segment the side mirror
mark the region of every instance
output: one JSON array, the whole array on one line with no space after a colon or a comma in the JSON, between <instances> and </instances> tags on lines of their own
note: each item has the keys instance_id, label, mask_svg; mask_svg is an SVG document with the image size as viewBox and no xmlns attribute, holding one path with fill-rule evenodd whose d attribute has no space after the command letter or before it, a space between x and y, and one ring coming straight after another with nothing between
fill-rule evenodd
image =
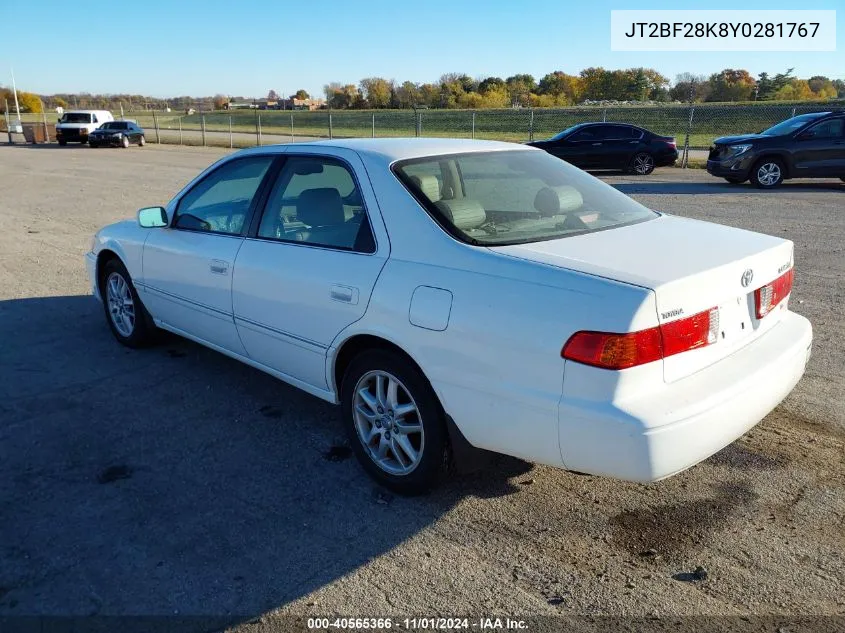
<instances>
[{"instance_id":1,"label":"side mirror","mask_svg":"<svg viewBox=\"0 0 845 633\"><path fill-rule=\"evenodd\" d=\"M168 220L166 210L160 206L148 207L140 209L137 214L137 220L139 225L144 228L159 228L168 226Z\"/></svg>"}]
</instances>

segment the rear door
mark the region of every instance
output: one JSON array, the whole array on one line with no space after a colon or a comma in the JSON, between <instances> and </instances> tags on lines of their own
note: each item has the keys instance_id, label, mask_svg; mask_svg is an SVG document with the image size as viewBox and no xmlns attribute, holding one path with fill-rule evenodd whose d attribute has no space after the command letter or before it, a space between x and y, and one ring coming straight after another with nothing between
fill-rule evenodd
<instances>
[{"instance_id":1,"label":"rear door","mask_svg":"<svg viewBox=\"0 0 845 633\"><path fill-rule=\"evenodd\" d=\"M845 175L845 117L827 119L810 127L796 136L795 141L794 159L795 177L839 177Z\"/></svg>"},{"instance_id":2,"label":"rear door","mask_svg":"<svg viewBox=\"0 0 845 633\"><path fill-rule=\"evenodd\" d=\"M144 303L155 318L174 328L204 341L242 355L246 353L237 336L232 310L232 269L262 184L267 177L276 155L257 155L231 160L211 171L183 195L176 205L174 217L169 227L149 232L143 251L143 281L140 285Z\"/></svg>"},{"instance_id":3,"label":"rear door","mask_svg":"<svg viewBox=\"0 0 845 633\"><path fill-rule=\"evenodd\" d=\"M360 158L352 151L333 148L331 156L304 147L295 153L289 152L272 186L262 215L257 217L235 261L233 285L233 310L240 338L251 358L298 381L323 390L327 388L326 365L327 350L341 330L362 317L366 311L372 290L389 254L389 245L375 198Z\"/></svg>"},{"instance_id":4,"label":"rear door","mask_svg":"<svg viewBox=\"0 0 845 633\"><path fill-rule=\"evenodd\" d=\"M606 125L601 127L602 152L599 167L610 169L624 169L628 167L631 158L640 144L642 132L626 125Z\"/></svg>"}]
</instances>

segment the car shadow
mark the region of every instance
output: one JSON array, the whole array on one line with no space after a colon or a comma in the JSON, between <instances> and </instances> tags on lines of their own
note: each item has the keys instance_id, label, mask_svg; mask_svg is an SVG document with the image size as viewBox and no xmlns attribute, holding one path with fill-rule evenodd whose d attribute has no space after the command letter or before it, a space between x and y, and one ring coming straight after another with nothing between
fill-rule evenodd
<instances>
[{"instance_id":1,"label":"car shadow","mask_svg":"<svg viewBox=\"0 0 845 633\"><path fill-rule=\"evenodd\" d=\"M662 194L679 195L724 194L739 195L754 194L775 195L792 192L809 193L826 193L845 190L845 184L838 180L804 182L799 180L785 182L775 189L769 190L764 190L757 188L749 183L731 184L715 179L703 182L683 182L644 178L635 182L608 182L616 189L626 194Z\"/></svg>"},{"instance_id":2,"label":"car shadow","mask_svg":"<svg viewBox=\"0 0 845 633\"><path fill-rule=\"evenodd\" d=\"M87 295L0 300L0 369L0 515L0 619L29 614L55 616L185 615L184 629L168 620L169 630L197 630L198 621L186 616L208 616L199 629L252 620L350 574L426 529L467 496L496 497L516 492L519 484L513 480L532 466L512 458L497 459L482 472L454 479L427 497L398 497L374 484L355 461L344 438L336 408L227 357L174 336L163 336L158 346L134 351L116 344L106 326L100 304Z\"/></svg>"}]
</instances>

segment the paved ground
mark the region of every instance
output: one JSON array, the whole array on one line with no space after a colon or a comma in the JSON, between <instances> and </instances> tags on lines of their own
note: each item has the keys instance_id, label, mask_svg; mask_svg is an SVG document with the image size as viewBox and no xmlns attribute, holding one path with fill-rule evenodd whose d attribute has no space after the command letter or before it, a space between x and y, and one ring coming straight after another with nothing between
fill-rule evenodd
<instances>
[{"instance_id":1,"label":"paved ground","mask_svg":"<svg viewBox=\"0 0 845 633\"><path fill-rule=\"evenodd\" d=\"M844 293L845 186L835 181L788 184L775 193L727 185L697 170L664 169L645 179L611 176L609 182L656 209L786 236L796 242L797 276L792 306L814 322L817 340L807 374L791 396L746 437L694 469L655 485L626 484L503 459L480 473L455 480L427 498L394 498L375 487L344 449L336 409L263 374L176 337L149 351L132 352L113 342L98 304L89 297L82 259L94 230L145 205L163 203L221 150L153 147L125 150L0 146L0 599L0 617L27 614L229 614L245 618L274 611L301 614L603 614L845 614L845 444ZM690 574L699 566L706 568L706 580Z\"/></svg>"}]
</instances>

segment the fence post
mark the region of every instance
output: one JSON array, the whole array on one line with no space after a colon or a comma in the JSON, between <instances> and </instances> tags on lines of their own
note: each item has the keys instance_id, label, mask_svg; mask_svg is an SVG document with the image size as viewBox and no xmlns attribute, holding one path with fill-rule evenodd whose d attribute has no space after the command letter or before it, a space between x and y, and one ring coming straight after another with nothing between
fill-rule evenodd
<instances>
[{"instance_id":1,"label":"fence post","mask_svg":"<svg viewBox=\"0 0 845 633\"><path fill-rule=\"evenodd\" d=\"M260 113L257 114L257 119L256 123L257 127L256 129L257 135L257 142L258 146L262 146L261 129L261 120Z\"/></svg>"},{"instance_id":2,"label":"fence post","mask_svg":"<svg viewBox=\"0 0 845 633\"><path fill-rule=\"evenodd\" d=\"M420 137L422 133L422 111L415 111L415 133L416 137Z\"/></svg>"},{"instance_id":3,"label":"fence post","mask_svg":"<svg viewBox=\"0 0 845 633\"><path fill-rule=\"evenodd\" d=\"M49 130L47 122L46 113L44 109L42 103L42 114L44 130L45 138L45 143L50 143L49 134Z\"/></svg>"},{"instance_id":4,"label":"fence post","mask_svg":"<svg viewBox=\"0 0 845 633\"><path fill-rule=\"evenodd\" d=\"M201 117L202 142L204 148L205 146L206 148L206 125L205 116L204 113Z\"/></svg>"},{"instance_id":5,"label":"fence post","mask_svg":"<svg viewBox=\"0 0 845 633\"><path fill-rule=\"evenodd\" d=\"M330 109L328 116L328 123L329 139L333 139L333 130L332 113Z\"/></svg>"},{"instance_id":6,"label":"fence post","mask_svg":"<svg viewBox=\"0 0 845 633\"><path fill-rule=\"evenodd\" d=\"M534 139L534 131L533 133L534 126L534 112L533 107L530 111L529 124L529 141L533 141Z\"/></svg>"},{"instance_id":7,"label":"fence post","mask_svg":"<svg viewBox=\"0 0 845 633\"><path fill-rule=\"evenodd\" d=\"M229 131L230 149L234 148L233 147L232 123L232 118L230 114L229 116Z\"/></svg>"},{"instance_id":8,"label":"fence post","mask_svg":"<svg viewBox=\"0 0 845 633\"><path fill-rule=\"evenodd\" d=\"M685 136L684 145L682 156L682 168L686 169L688 164L690 136L692 129L695 106L691 103L688 120L688 124Z\"/></svg>"},{"instance_id":9,"label":"fence post","mask_svg":"<svg viewBox=\"0 0 845 633\"><path fill-rule=\"evenodd\" d=\"M291 137L291 142L294 142L294 116L292 112L290 116Z\"/></svg>"},{"instance_id":10,"label":"fence post","mask_svg":"<svg viewBox=\"0 0 845 633\"><path fill-rule=\"evenodd\" d=\"M607 109L605 107L603 110L603 122L606 122Z\"/></svg>"},{"instance_id":11,"label":"fence post","mask_svg":"<svg viewBox=\"0 0 845 633\"><path fill-rule=\"evenodd\" d=\"M8 101L9 100L5 100L5 104L4 115L6 127L8 135L8 143L11 144L12 142L12 134L11 127L9 124Z\"/></svg>"},{"instance_id":12,"label":"fence post","mask_svg":"<svg viewBox=\"0 0 845 633\"><path fill-rule=\"evenodd\" d=\"M372 138L375 138L375 115L373 112L372 117Z\"/></svg>"},{"instance_id":13,"label":"fence post","mask_svg":"<svg viewBox=\"0 0 845 633\"><path fill-rule=\"evenodd\" d=\"M471 139L475 139L476 118L476 113L474 110L472 113L472 124Z\"/></svg>"},{"instance_id":14,"label":"fence post","mask_svg":"<svg viewBox=\"0 0 845 633\"><path fill-rule=\"evenodd\" d=\"M154 126L156 134L156 140L157 144L160 144L160 138L159 127L157 119L156 111L154 110L153 109Z\"/></svg>"},{"instance_id":15,"label":"fence post","mask_svg":"<svg viewBox=\"0 0 845 633\"><path fill-rule=\"evenodd\" d=\"M180 147L183 143L182 122L182 120L181 115L178 119L179 125L179 141Z\"/></svg>"},{"instance_id":16,"label":"fence post","mask_svg":"<svg viewBox=\"0 0 845 633\"><path fill-rule=\"evenodd\" d=\"M797 108L793 107L791 117L795 117L796 115L796 109Z\"/></svg>"}]
</instances>

